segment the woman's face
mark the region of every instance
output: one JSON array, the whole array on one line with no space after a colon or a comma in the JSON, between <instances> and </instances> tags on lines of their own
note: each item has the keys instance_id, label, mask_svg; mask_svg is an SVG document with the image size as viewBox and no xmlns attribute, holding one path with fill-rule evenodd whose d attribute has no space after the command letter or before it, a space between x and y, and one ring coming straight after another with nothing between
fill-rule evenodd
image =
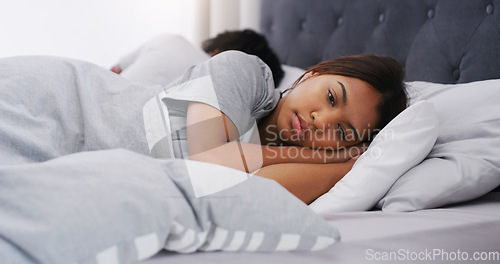
<instances>
[{"instance_id":1,"label":"woman's face","mask_svg":"<svg viewBox=\"0 0 500 264\"><path fill-rule=\"evenodd\" d=\"M381 99L381 94L366 83L358 79L336 75L322 75L308 74L294 89L281 100L277 115L276 125L280 140L289 144L318 148L336 149L357 144L367 139L371 134L379 119L378 112L376 108Z\"/></svg>"}]
</instances>

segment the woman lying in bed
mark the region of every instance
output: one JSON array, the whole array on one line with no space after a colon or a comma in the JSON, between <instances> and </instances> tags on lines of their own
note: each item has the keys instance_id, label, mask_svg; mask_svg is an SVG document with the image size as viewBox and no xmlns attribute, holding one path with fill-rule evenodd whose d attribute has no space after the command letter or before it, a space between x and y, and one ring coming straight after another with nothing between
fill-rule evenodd
<instances>
[{"instance_id":1,"label":"woman lying in bed","mask_svg":"<svg viewBox=\"0 0 500 264\"><path fill-rule=\"evenodd\" d=\"M179 118L178 113L185 111L186 137L188 142L173 138L173 146L179 146L174 156L223 165L265 177L274 179L303 201L308 204L327 191L347 173L355 162L355 158L373 135L406 107L407 99L403 80L404 74L399 64L392 58L369 55L346 57L321 63L311 68L283 95L274 90L269 69L257 58L240 52L230 51L217 56L189 70L174 87L168 88L166 104L170 113L173 134L184 134L183 128L174 125L185 121L171 119ZM251 128L257 119L259 144L242 143L239 137Z\"/></svg>"},{"instance_id":2,"label":"woman lying in bed","mask_svg":"<svg viewBox=\"0 0 500 264\"><path fill-rule=\"evenodd\" d=\"M311 68L284 95L274 88L271 71L259 58L235 51L227 51L220 54L187 70L185 74L167 86L146 86L133 83L111 72L89 63L67 59L48 57L21 57L0 59L0 135L0 166L40 162L77 152L122 148L159 158L174 158L190 159L223 165L265 177L274 179L303 201L309 203L327 191L351 169L358 148L407 106L401 66L393 59L368 55L348 57L322 63ZM256 125L258 133L250 133Z\"/></svg>"}]
</instances>

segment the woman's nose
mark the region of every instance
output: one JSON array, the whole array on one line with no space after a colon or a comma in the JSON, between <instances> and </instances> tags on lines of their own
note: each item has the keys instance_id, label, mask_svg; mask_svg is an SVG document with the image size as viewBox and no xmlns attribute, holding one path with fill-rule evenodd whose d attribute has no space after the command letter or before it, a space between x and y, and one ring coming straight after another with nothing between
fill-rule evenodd
<instances>
[{"instance_id":1,"label":"woman's nose","mask_svg":"<svg viewBox=\"0 0 500 264\"><path fill-rule=\"evenodd\" d=\"M331 116L326 114L322 114L319 112L316 111L311 113L311 117L313 124L314 127L318 130L324 130L330 127L332 122L332 118Z\"/></svg>"}]
</instances>

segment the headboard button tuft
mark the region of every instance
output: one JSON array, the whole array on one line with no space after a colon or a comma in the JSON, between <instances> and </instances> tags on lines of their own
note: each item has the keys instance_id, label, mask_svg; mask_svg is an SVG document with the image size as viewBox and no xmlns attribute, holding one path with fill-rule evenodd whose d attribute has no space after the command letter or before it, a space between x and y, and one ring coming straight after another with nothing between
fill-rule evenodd
<instances>
[{"instance_id":1,"label":"headboard button tuft","mask_svg":"<svg viewBox=\"0 0 500 264\"><path fill-rule=\"evenodd\" d=\"M385 16L384 14L380 14L379 17L379 21L380 23L384 22Z\"/></svg>"},{"instance_id":2,"label":"headboard button tuft","mask_svg":"<svg viewBox=\"0 0 500 264\"><path fill-rule=\"evenodd\" d=\"M435 9L429 9L427 13L428 18L431 19L433 18L435 13L434 10Z\"/></svg>"},{"instance_id":3,"label":"headboard button tuft","mask_svg":"<svg viewBox=\"0 0 500 264\"><path fill-rule=\"evenodd\" d=\"M460 78L460 73L459 69L455 69L454 71L453 69L453 77L456 81L457 80Z\"/></svg>"},{"instance_id":4,"label":"headboard button tuft","mask_svg":"<svg viewBox=\"0 0 500 264\"><path fill-rule=\"evenodd\" d=\"M489 15L492 15L494 10L493 5L491 4L489 4L486 9L486 13Z\"/></svg>"}]
</instances>

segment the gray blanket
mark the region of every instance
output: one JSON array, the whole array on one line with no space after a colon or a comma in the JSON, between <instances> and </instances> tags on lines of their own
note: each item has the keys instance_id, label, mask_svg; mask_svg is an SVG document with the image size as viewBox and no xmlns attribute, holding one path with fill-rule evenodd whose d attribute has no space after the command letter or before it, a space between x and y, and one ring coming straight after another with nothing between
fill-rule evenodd
<instances>
[{"instance_id":1,"label":"gray blanket","mask_svg":"<svg viewBox=\"0 0 500 264\"><path fill-rule=\"evenodd\" d=\"M150 158L143 126L142 107L161 87L147 87L137 86L106 70L92 64L64 59L42 57L0 59L0 217L0 256L3 263L129 263L150 257L163 249L176 252L213 251L220 250L231 251L314 250L324 249L340 239L338 231L274 181L255 176L249 177L242 172L213 164L173 159L162 160ZM225 178L231 175L250 178L231 188L200 198L195 197L191 181L193 177Z\"/></svg>"},{"instance_id":2,"label":"gray blanket","mask_svg":"<svg viewBox=\"0 0 500 264\"><path fill-rule=\"evenodd\" d=\"M140 86L132 83L111 72L90 63L66 59L49 57L15 57L0 60L0 135L1 140L0 165L45 161L57 157L77 152L115 148L123 148L149 155L142 118L142 110L145 103L161 90L161 86Z\"/></svg>"}]
</instances>

